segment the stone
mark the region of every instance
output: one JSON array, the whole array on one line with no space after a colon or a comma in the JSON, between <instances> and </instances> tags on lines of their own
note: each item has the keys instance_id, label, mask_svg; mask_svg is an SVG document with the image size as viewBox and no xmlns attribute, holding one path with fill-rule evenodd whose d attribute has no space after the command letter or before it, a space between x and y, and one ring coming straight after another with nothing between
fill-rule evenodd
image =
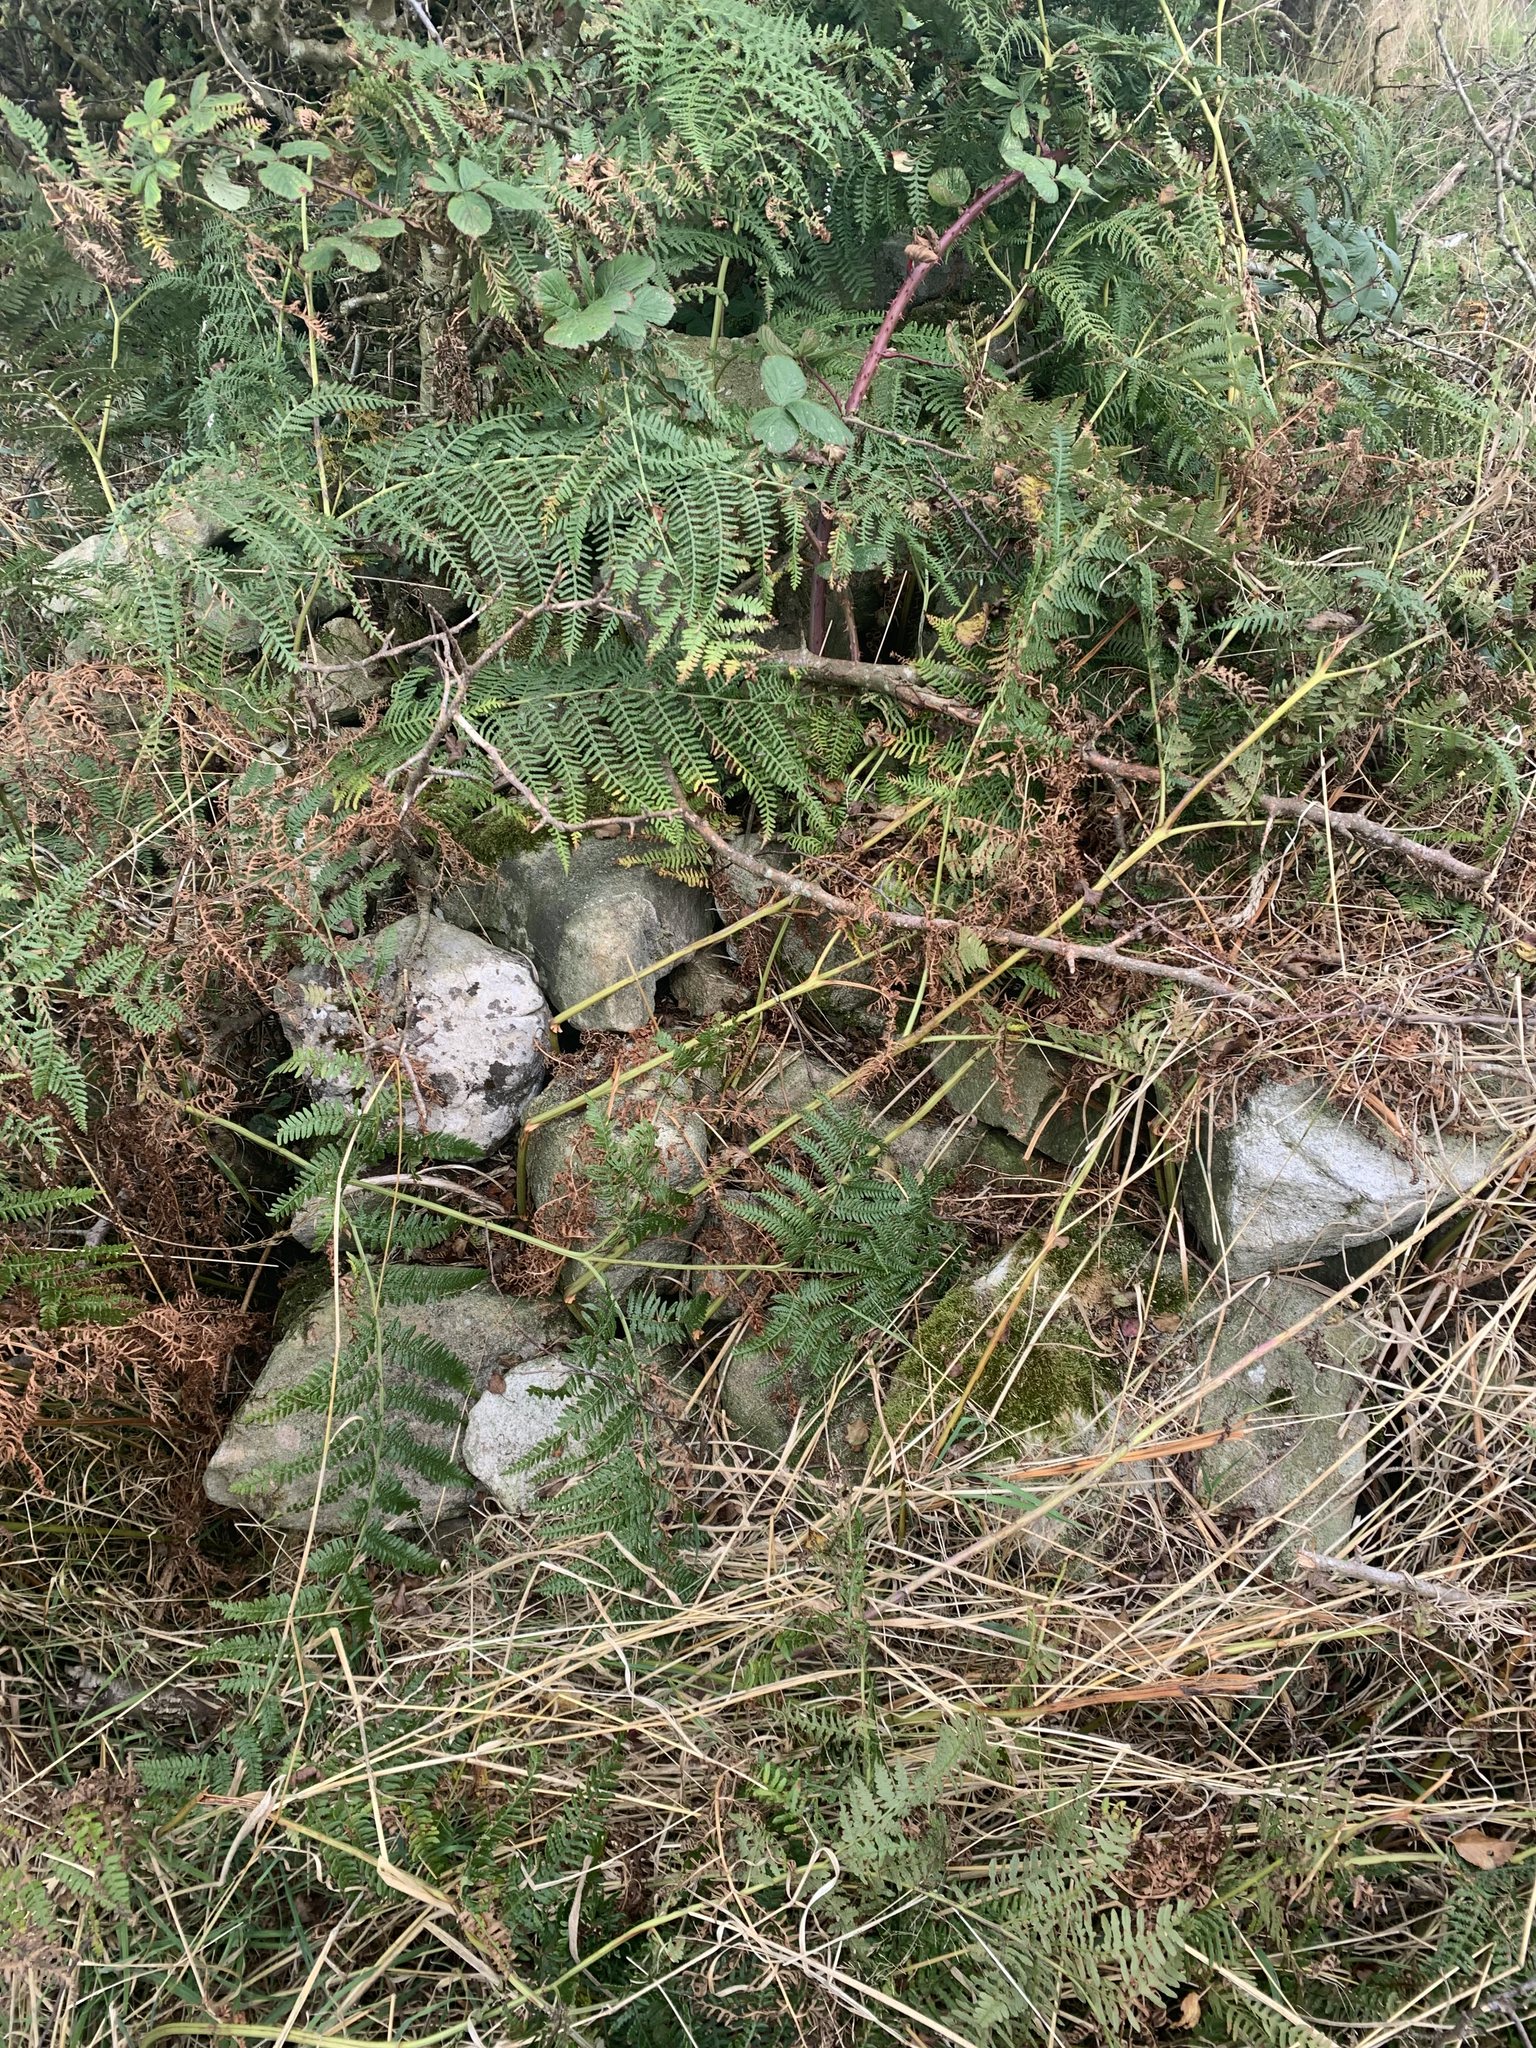
<instances>
[{"instance_id":1,"label":"stone","mask_svg":"<svg viewBox=\"0 0 1536 2048\"><path fill-rule=\"evenodd\" d=\"M1074 1068L1081 1065L1053 1049L1048 1051L1021 1034L1004 1032L976 1040L957 1040L941 1049L933 1063L934 1080L952 1082L944 1103L952 1115L971 1116L992 1129L1003 1131L1035 1153L1066 1167L1077 1167L1104 1126L1107 1095L1075 1102L1064 1099L1076 1078Z\"/></svg>"},{"instance_id":2,"label":"stone","mask_svg":"<svg viewBox=\"0 0 1536 2048\"><path fill-rule=\"evenodd\" d=\"M1464 1137L1418 1130L1406 1146L1375 1124L1343 1115L1315 1082L1268 1080L1248 1092L1231 1123L1206 1122L1201 1144L1186 1165L1182 1187L1184 1213L1206 1249L1234 1281L1286 1267L1302 1267L1410 1232L1492 1169L1503 1142L1497 1133Z\"/></svg>"},{"instance_id":3,"label":"stone","mask_svg":"<svg viewBox=\"0 0 1536 2048\"><path fill-rule=\"evenodd\" d=\"M680 964L669 977L669 992L675 1004L686 1014L699 1019L710 1019L740 1007L748 1001L748 992L728 961L719 954L706 952L694 955Z\"/></svg>"},{"instance_id":4,"label":"stone","mask_svg":"<svg viewBox=\"0 0 1536 2048\"><path fill-rule=\"evenodd\" d=\"M570 1300L598 1284L615 1299L642 1281L665 1289L676 1284L693 1261L693 1241L703 1217L680 1193L704 1175L713 1139L688 1082L663 1068L619 1090L597 1106L604 1113L597 1119L580 1110L540 1123L539 1115L583 1091L581 1082L558 1081L530 1106L526 1154L526 1184L530 1202L567 1244L575 1240L594 1255L592 1264L573 1258L564 1267L561 1286ZM666 1228L624 1248L628 1256L613 1258L613 1242L629 1216L644 1226L643 1190L648 1181L666 1214ZM630 1201L614 1201L615 1173L599 1173L605 1141L630 1170L623 1176L636 1190Z\"/></svg>"},{"instance_id":5,"label":"stone","mask_svg":"<svg viewBox=\"0 0 1536 2048\"><path fill-rule=\"evenodd\" d=\"M827 979L804 999L837 1022L877 1029L880 1020L882 991L875 952L889 953L890 948L874 937L862 950L845 936L836 917L802 902L785 911L777 955L779 978L795 985L819 975ZM719 908L726 923L772 899L776 893L772 883L737 861L723 862ZM747 854L791 872L797 859L792 849L754 834L739 834L735 843Z\"/></svg>"},{"instance_id":6,"label":"stone","mask_svg":"<svg viewBox=\"0 0 1536 2048\"><path fill-rule=\"evenodd\" d=\"M846 1077L841 1070L815 1054L780 1049L761 1066L752 1084L751 1099L776 1118L801 1112L827 1103L862 1115L892 1162L921 1177L934 1170L956 1170L970 1162L978 1147L976 1130L935 1114L906 1130L902 1120L872 1109L850 1090L833 1092Z\"/></svg>"},{"instance_id":7,"label":"stone","mask_svg":"<svg viewBox=\"0 0 1536 2048\"><path fill-rule=\"evenodd\" d=\"M1245 1433L1199 1454L1197 1494L1212 1515L1274 1525L1261 1533L1265 1545L1337 1551L1352 1526L1357 1495L1365 1477L1369 1420L1361 1401L1365 1375L1380 1344L1356 1315L1332 1306L1327 1290L1303 1280L1277 1275L1261 1279L1222 1306L1213 1333L1202 1349L1201 1380L1211 1386L1190 1418L1190 1430L1222 1429L1242 1421ZM1228 1378L1223 1378L1245 1355L1300 1322L1308 1327Z\"/></svg>"},{"instance_id":8,"label":"stone","mask_svg":"<svg viewBox=\"0 0 1536 2048\"><path fill-rule=\"evenodd\" d=\"M278 1013L292 1047L360 1059L373 1072L386 1072L389 1059L407 1061L416 1075L426 1112L425 1129L488 1150L512 1132L543 1080L551 1016L529 963L522 955L489 945L455 925L409 916L371 936L355 1002L345 998L334 970L305 967L292 973L278 998ZM402 1111L407 1128L421 1129L421 1113L409 1084L402 1086ZM314 1092L323 1099L342 1099L351 1091L345 1081L322 1081ZM366 1029L357 1012L376 1007L380 1020Z\"/></svg>"},{"instance_id":9,"label":"stone","mask_svg":"<svg viewBox=\"0 0 1536 2048\"><path fill-rule=\"evenodd\" d=\"M42 573L60 586L46 601L44 609L75 627L66 651L74 659L108 636L109 626L103 611L109 607L113 583L144 550L164 562L182 562L186 577L187 620L198 634L221 645L229 653L248 655L261 645L261 627L198 571L198 556L228 537L229 521L178 497L156 509L132 507L109 529L89 536L54 557Z\"/></svg>"},{"instance_id":10,"label":"stone","mask_svg":"<svg viewBox=\"0 0 1536 2048\"><path fill-rule=\"evenodd\" d=\"M535 1493L536 1475L526 1467L530 1454L560 1428L565 1410L557 1398L569 1372L568 1360L558 1352L550 1352L510 1368L503 1365L469 1410L460 1456L466 1469L505 1511L515 1512L526 1507Z\"/></svg>"},{"instance_id":11,"label":"stone","mask_svg":"<svg viewBox=\"0 0 1536 2048\"><path fill-rule=\"evenodd\" d=\"M716 926L709 894L637 863L641 847L632 840L587 838L568 851L569 870L557 846L545 842L501 858L490 881L459 887L444 903L444 915L500 944L528 952L557 1012L584 1031L639 1032L654 1018L657 987L669 956L708 937Z\"/></svg>"},{"instance_id":12,"label":"stone","mask_svg":"<svg viewBox=\"0 0 1536 2048\"><path fill-rule=\"evenodd\" d=\"M863 1466L868 1458L877 1413L866 1389L847 1389L829 1403L829 1391L787 1367L783 1359L772 1352L753 1352L739 1346L732 1350L721 1377L720 1403L736 1434L754 1447L777 1457L793 1442L797 1458L813 1430L819 1436L811 1462L824 1467L829 1452L838 1463Z\"/></svg>"},{"instance_id":13,"label":"stone","mask_svg":"<svg viewBox=\"0 0 1536 2048\"><path fill-rule=\"evenodd\" d=\"M343 614L326 620L312 632L311 667L305 672L309 696L325 715L332 718L352 715L387 696L392 688L392 673L387 661L369 659L378 652L378 635L355 617Z\"/></svg>"},{"instance_id":14,"label":"stone","mask_svg":"<svg viewBox=\"0 0 1536 2048\"><path fill-rule=\"evenodd\" d=\"M1006 1441L1036 1441L1039 1432L1091 1417L1124 1376L1121 1323L1176 1316L1185 1299L1179 1279L1160 1265L1152 1242L1130 1229L1116 1225L1094 1236L1085 1231L1048 1247L1040 1232L1027 1232L983 1269L952 1288L920 1323L892 1390L892 1418L908 1417L923 1403L942 1412L970 1388L967 1407Z\"/></svg>"},{"instance_id":15,"label":"stone","mask_svg":"<svg viewBox=\"0 0 1536 2048\"><path fill-rule=\"evenodd\" d=\"M295 1531L309 1528L317 1481L314 1471L286 1478L263 1476L269 1469L314 1454L325 1440L325 1408L285 1415L264 1413L270 1403L308 1381L328 1379L337 1350L336 1308L327 1267L307 1269L280 1324L279 1340L206 1470L205 1490L214 1503L242 1510L275 1529ZM565 1372L563 1349L573 1332L569 1320L557 1306L500 1296L484 1276L466 1290L426 1302L388 1304L380 1320L400 1324L442 1345L462 1363L477 1394L496 1383L511 1391L513 1410L521 1404L524 1448L532 1443L531 1385L559 1386ZM403 1465L388 1468L414 1499L414 1512L386 1517L387 1526L429 1525L466 1507L474 1494L470 1469L457 1481L439 1485ZM409 1376L385 1348L383 1403L346 1401L334 1418L330 1442L339 1460L359 1430L374 1427L390 1413L390 1396ZM505 1475L515 1437L509 1421L500 1429L482 1422L476 1433L477 1476L501 1497L501 1483L514 1495L523 1475ZM452 1421L428 1421L402 1410L401 1418L414 1438L441 1455L462 1459L463 1414ZM358 1496L353 1489L322 1503L314 1518L317 1532L326 1535L350 1527ZM560 1404L543 1402L543 1436L560 1427ZM357 1325L344 1311L341 1345L349 1343Z\"/></svg>"}]
</instances>

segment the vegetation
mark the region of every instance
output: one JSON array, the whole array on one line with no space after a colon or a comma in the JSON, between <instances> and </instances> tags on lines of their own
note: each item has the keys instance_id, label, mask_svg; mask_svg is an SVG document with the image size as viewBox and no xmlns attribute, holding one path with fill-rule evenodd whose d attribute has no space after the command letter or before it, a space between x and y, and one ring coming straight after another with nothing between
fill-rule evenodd
<instances>
[{"instance_id":1,"label":"vegetation","mask_svg":"<svg viewBox=\"0 0 1536 2048\"><path fill-rule=\"evenodd\" d=\"M1529 839L1536 509L1530 478L1534 25L1151 1L1020 7L1007 0L650 0L242 15L14 1L0 14L0 576L0 1272L1 1971L17 2042L578 2043L594 2048L855 2042L1523 2042L1536 2005L1528 1663L1536 1472L1527 1145L1464 1200L1337 1286L1379 1337L1372 1462L1350 1556L1307 1572L1194 1497L1188 1424L1140 1349L1127 1229L1188 1270L1177 1188L1202 1124L1251 1076L1301 1072L1378 1130L1458 1119L1472 1052L1520 1024L1536 953ZM367 938L518 848L629 830L637 858L720 890L748 988L734 1014L558 1048L596 1148L597 1243L552 1205L528 1215L526 1141L482 1161L420 1134L409 1061L290 1054L273 1007L285 974L354 974ZM456 1414L463 1366L390 1312L452 1291L472 1265L514 1294L565 1288L579 1320L567 1418L534 1461L535 1505L423 1536L395 1467L447 1476L405 1423ZM278 1538L203 1499L202 1467L310 1269L288 1225L309 1211L351 1341L288 1405L371 1417L344 1457L267 1475L351 1500L338 1532ZM962 1367L925 1401L914 1376L964 1273L1023 1235L1067 1322L1037 1358L1076 1385L1115 1361L1134 1448L1019 1459L970 1396L1012 1359L964 1326ZM1090 1072L1094 1114L1073 1165L915 1177L878 1140L930 1106L937 1048L971 1061L1024 1037ZM707 1076L729 1144L681 1191L625 1109L655 1075ZM782 1453L744 1443L721 1399L732 1365L767 1357L794 1388ZM688 1214L708 1285L605 1292L601 1276ZM754 1090L770 1052L835 1051L854 1082L777 1116ZM1509 1115L1532 1126L1523 1050Z\"/></svg>"}]
</instances>

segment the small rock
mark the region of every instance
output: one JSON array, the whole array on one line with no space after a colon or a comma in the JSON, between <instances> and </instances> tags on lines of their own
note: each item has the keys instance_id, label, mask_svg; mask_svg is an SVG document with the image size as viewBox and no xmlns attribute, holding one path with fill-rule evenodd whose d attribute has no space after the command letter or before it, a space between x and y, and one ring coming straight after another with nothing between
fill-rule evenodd
<instances>
[{"instance_id":1,"label":"small rock","mask_svg":"<svg viewBox=\"0 0 1536 2048\"><path fill-rule=\"evenodd\" d=\"M1203 1363L1203 1378L1212 1384L1190 1426L1205 1431L1244 1422L1245 1434L1200 1454L1198 1492L1212 1513L1275 1523L1263 1540L1333 1552L1348 1534L1365 1471L1369 1421L1360 1403L1363 1373L1380 1346L1356 1316L1329 1306L1328 1292L1304 1280L1269 1276L1226 1305ZM1300 1322L1308 1327L1220 1384L1223 1375L1248 1353Z\"/></svg>"},{"instance_id":2,"label":"small rock","mask_svg":"<svg viewBox=\"0 0 1536 2048\"><path fill-rule=\"evenodd\" d=\"M872 1109L850 1091L832 1092L846 1078L840 1069L815 1054L780 1049L760 1067L752 1088L752 1100L777 1118L826 1104L862 1115L892 1162L919 1176L936 1170L954 1171L970 1162L978 1147L978 1132L936 1114L905 1130L901 1120Z\"/></svg>"},{"instance_id":3,"label":"small rock","mask_svg":"<svg viewBox=\"0 0 1536 2048\"><path fill-rule=\"evenodd\" d=\"M954 1080L945 1102L951 1114L976 1117L983 1125L1005 1132L1035 1153L1069 1168L1078 1165L1103 1124L1107 1098L1102 1095L1084 1102L1066 1102L1063 1095L1073 1079L1073 1062L1018 1035L1003 1034L990 1041L957 1041L940 1051L933 1064L935 1080Z\"/></svg>"},{"instance_id":4,"label":"small rock","mask_svg":"<svg viewBox=\"0 0 1536 2048\"><path fill-rule=\"evenodd\" d=\"M1047 1249L1041 1234L1030 1231L1001 1253L985 1270L953 1287L921 1323L892 1391L892 1411L912 1413L920 1400L931 1400L941 1411L960 1396L980 1368L968 1402L971 1414L985 1418L1008 1439L1021 1439L1073 1417L1092 1417L1124 1372L1115 1348L1117 1306L1163 1316L1183 1305L1178 1282L1159 1268L1154 1246L1134 1230L1114 1226L1094 1238L1087 1234Z\"/></svg>"},{"instance_id":5,"label":"small rock","mask_svg":"<svg viewBox=\"0 0 1536 2048\"><path fill-rule=\"evenodd\" d=\"M196 596L197 556L230 533L229 520L180 498L154 509L142 505L127 508L111 528L88 537L60 553L45 567L44 577L61 585L46 601L45 610L73 624L76 633L67 650L73 659L106 636L109 627L97 610L109 604L113 586L138 556L185 563L190 601L187 619L198 631L236 653L249 653L260 644L260 627L215 590Z\"/></svg>"},{"instance_id":6,"label":"small rock","mask_svg":"<svg viewBox=\"0 0 1536 2048\"><path fill-rule=\"evenodd\" d=\"M241 1509L277 1530L307 1529L318 1483L314 1471L284 1478L276 1468L313 1455L325 1440L325 1392L339 1348L343 1355L358 1326L347 1314L338 1334L334 1298L324 1266L306 1272L285 1330L205 1472L205 1491L218 1504ZM436 1341L460 1360L476 1389L486 1387L493 1370L519 1390L531 1431L534 1405L540 1409L538 1436L525 1433L523 1449L560 1426L558 1403L532 1403L526 1389L533 1384L558 1386L565 1373L560 1353L573 1328L559 1307L500 1296L485 1279L467 1290L428 1302L388 1304L382 1311L384 1414L390 1416L390 1392L407 1386L414 1377L390 1357L386 1331L392 1322ZM404 1465L385 1468L414 1498L415 1514L386 1517L389 1527L415 1520L430 1524L468 1504L474 1492L467 1471L461 1483L438 1485ZM329 1463L333 1471L356 1448L359 1432L376 1430L381 1414L374 1400L343 1402L333 1420ZM459 1423L427 1421L402 1405L398 1418L418 1442L443 1455L462 1457ZM353 1485L336 1498L323 1500L314 1520L319 1534L350 1528L361 1496ZM307 1381L317 1385L321 1406L284 1415L281 1400ZM512 1456L510 1426L492 1439L482 1426L477 1453L486 1472L492 1470L490 1440Z\"/></svg>"},{"instance_id":7,"label":"small rock","mask_svg":"<svg viewBox=\"0 0 1536 2048\"><path fill-rule=\"evenodd\" d=\"M685 1014L702 1019L712 1018L740 1007L746 1002L748 992L727 961L720 954L702 953L685 960L669 977L669 991L674 1001Z\"/></svg>"},{"instance_id":8,"label":"small rock","mask_svg":"<svg viewBox=\"0 0 1536 2048\"><path fill-rule=\"evenodd\" d=\"M537 1478L523 1466L530 1453L559 1428L564 1410L559 1402L549 1397L561 1389L569 1371L567 1360L556 1352L529 1360L510 1370L498 1370L471 1409L465 1425L461 1459L469 1473L510 1513L525 1507L533 1495Z\"/></svg>"},{"instance_id":9,"label":"small rock","mask_svg":"<svg viewBox=\"0 0 1536 2048\"><path fill-rule=\"evenodd\" d=\"M462 886L444 901L445 916L504 945L522 948L530 955L557 1011L585 1031L638 1032L652 1022L661 961L710 935L716 924L709 895L638 863L640 847L629 839L585 839L568 852L568 871L557 846L543 843L501 858L490 882ZM629 977L626 985L604 996L600 992Z\"/></svg>"},{"instance_id":10,"label":"small rock","mask_svg":"<svg viewBox=\"0 0 1536 2048\"><path fill-rule=\"evenodd\" d=\"M581 1110L539 1124L538 1115L583 1091L579 1082L558 1082L530 1106L526 1156L527 1190L536 1213L554 1203L566 1242L571 1222L575 1222L583 1246L607 1259L628 1218L631 1229L645 1226L645 1183L650 1182L663 1207L677 1210L664 1231L625 1248L628 1255L600 1265L603 1287L615 1298L642 1281L666 1290L692 1262L692 1242L702 1218L686 1205L669 1201L667 1192L685 1188L703 1176L709 1157L712 1136L686 1082L662 1069L617 1092L605 1109L615 1155L629 1163L626 1174L601 1173L604 1139L600 1128ZM574 1258L565 1267L562 1284L568 1295L591 1285L591 1268ZM613 1197L627 1180L626 1199Z\"/></svg>"},{"instance_id":11,"label":"small rock","mask_svg":"<svg viewBox=\"0 0 1536 2048\"><path fill-rule=\"evenodd\" d=\"M388 662L371 659L378 651L378 636L354 616L342 615L328 619L314 631L312 660L317 666L305 673L310 697L327 716L335 718L352 714L388 696L393 683Z\"/></svg>"},{"instance_id":12,"label":"small rock","mask_svg":"<svg viewBox=\"0 0 1536 2048\"><path fill-rule=\"evenodd\" d=\"M522 955L493 947L451 924L409 916L372 935L361 997L381 1012L370 1043L332 971L303 967L290 976L278 1000L279 1016L292 1047L360 1056L379 1071L382 1056L408 1060L418 1077L426 1109L426 1129L488 1149L512 1132L543 1079L550 1015L529 963ZM422 1124L414 1095L406 1085L401 1109L409 1129ZM334 1099L347 1092L343 1083L318 1085L316 1094Z\"/></svg>"},{"instance_id":13,"label":"small rock","mask_svg":"<svg viewBox=\"0 0 1536 2048\"><path fill-rule=\"evenodd\" d=\"M720 1405L738 1436L755 1447L777 1457L794 1439L797 1459L811 1431L825 1429L812 1462L823 1465L828 1449L838 1461L863 1466L867 1460L875 1408L865 1388L847 1390L827 1409L829 1389L787 1366L782 1358L770 1352L754 1352L740 1346L731 1352L720 1381Z\"/></svg>"},{"instance_id":14,"label":"small rock","mask_svg":"<svg viewBox=\"0 0 1536 2048\"><path fill-rule=\"evenodd\" d=\"M1279 1268L1304 1266L1410 1231L1489 1171L1500 1150L1501 1138L1413 1133L1412 1153L1374 1122L1346 1118L1328 1102L1325 1091L1311 1081L1264 1081L1245 1096L1233 1121L1219 1128L1207 1124L1201 1149L1186 1165L1183 1181L1184 1212L1206 1248L1234 1281Z\"/></svg>"},{"instance_id":15,"label":"small rock","mask_svg":"<svg viewBox=\"0 0 1536 2048\"><path fill-rule=\"evenodd\" d=\"M802 903L784 913L784 930L778 953L780 977L797 984L817 975L829 978L804 999L838 1022L876 1028L881 1018L881 990L875 958L860 959L860 950L843 935L835 916ZM773 898L774 884L737 862L724 862L719 908L727 923ZM797 859L791 848L753 834L740 834L736 842L743 852L791 872ZM870 941L870 954L880 948L880 940Z\"/></svg>"}]
</instances>

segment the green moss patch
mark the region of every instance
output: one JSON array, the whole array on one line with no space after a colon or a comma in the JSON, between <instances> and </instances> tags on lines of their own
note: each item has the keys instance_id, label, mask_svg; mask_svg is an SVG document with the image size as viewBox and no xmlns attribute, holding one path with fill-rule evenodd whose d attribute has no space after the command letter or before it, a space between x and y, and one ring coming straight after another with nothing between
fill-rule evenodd
<instances>
[{"instance_id":1,"label":"green moss patch","mask_svg":"<svg viewBox=\"0 0 1536 2048\"><path fill-rule=\"evenodd\" d=\"M1130 1229L1116 1228L1094 1240L1076 1239L1045 1249L1041 1233L1027 1233L988 1269L950 1290L920 1326L892 1390L893 1419L904 1419L929 1399L943 1406L957 1398L981 1367L968 1401L974 1413L994 1416L996 1425L1011 1436L1038 1429L1071 1413L1091 1410L1110 1381L1118 1356L1110 1337L1115 1316L1149 1293L1151 1310L1160 1314L1183 1305L1178 1288L1156 1276L1154 1250L1149 1241Z\"/></svg>"}]
</instances>

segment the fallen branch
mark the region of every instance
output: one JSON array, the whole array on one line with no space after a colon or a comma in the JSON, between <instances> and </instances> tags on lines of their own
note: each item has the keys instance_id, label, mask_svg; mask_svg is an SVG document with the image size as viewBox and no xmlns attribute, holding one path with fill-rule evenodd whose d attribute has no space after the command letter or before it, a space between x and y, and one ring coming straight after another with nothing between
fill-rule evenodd
<instances>
[{"instance_id":1,"label":"fallen branch","mask_svg":"<svg viewBox=\"0 0 1536 2048\"><path fill-rule=\"evenodd\" d=\"M1491 879L1487 871L1441 849L1423 844L1404 833L1352 811L1343 811L1309 799L1254 793L1249 801L1268 816L1291 818L1340 837L1353 838L1446 875L1464 887L1482 890ZM1191 787L1192 778L1170 774L1140 763L1124 761L1085 748L1078 756L1088 767L1120 779L1156 784L1164 779L1178 787Z\"/></svg>"},{"instance_id":2,"label":"fallen branch","mask_svg":"<svg viewBox=\"0 0 1536 2048\"><path fill-rule=\"evenodd\" d=\"M1255 793L1249 801L1267 816L1291 818L1341 838L1351 838L1434 871L1468 889L1485 890L1492 879L1487 870L1354 811L1344 811L1309 799ZM757 657L759 665L788 666L820 680L883 695L971 727L980 727L985 714L976 708L925 687L915 666L850 661L817 655L805 649ZM1121 780L1190 788L1195 778L1169 773L1143 763L1120 759L1082 748L1076 757L1096 771Z\"/></svg>"},{"instance_id":3,"label":"fallen branch","mask_svg":"<svg viewBox=\"0 0 1536 2048\"><path fill-rule=\"evenodd\" d=\"M1486 1604L1483 1596L1454 1584L1440 1582L1395 1570L1370 1565L1363 1562L1302 1549L1296 1552L1296 1563L1300 1569L1352 1580L1385 1590L1410 1592L1445 1605L1461 1608Z\"/></svg>"},{"instance_id":4,"label":"fallen branch","mask_svg":"<svg viewBox=\"0 0 1536 2048\"><path fill-rule=\"evenodd\" d=\"M1195 969L1160 960L1126 953L1114 944L1085 944L999 927L982 928L958 919L887 910L839 896L749 853L717 831L687 805L675 775L671 782L678 799L676 814L726 861L770 883L776 890L856 922L926 935L967 935L1065 962L1073 972L1081 961L1091 961L1130 974L1178 983L1268 1017L1276 1014L1275 1006L1246 990Z\"/></svg>"},{"instance_id":5,"label":"fallen branch","mask_svg":"<svg viewBox=\"0 0 1536 2048\"><path fill-rule=\"evenodd\" d=\"M1518 133L1523 110L1512 111L1496 135L1479 116L1463 75L1449 53L1442 21L1436 21L1433 28L1434 40L1447 77L1463 107L1471 127L1488 155L1494 183L1494 218L1496 239L1511 263L1516 267L1532 295L1536 297L1536 272L1509 223L1508 190L1510 185L1532 189L1534 181L1514 170L1510 154Z\"/></svg>"}]
</instances>

